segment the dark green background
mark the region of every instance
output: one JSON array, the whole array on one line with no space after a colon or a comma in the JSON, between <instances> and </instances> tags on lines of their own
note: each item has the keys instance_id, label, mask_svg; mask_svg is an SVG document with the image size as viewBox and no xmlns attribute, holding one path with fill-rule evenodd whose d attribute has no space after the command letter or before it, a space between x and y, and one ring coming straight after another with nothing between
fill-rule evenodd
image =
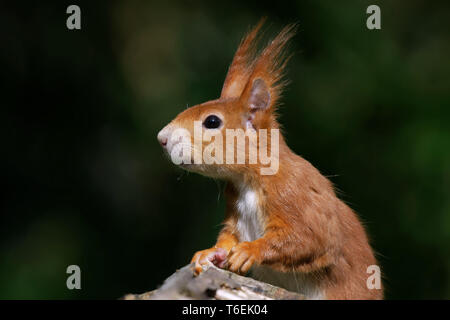
<instances>
[{"instance_id":1,"label":"dark green background","mask_svg":"<svg viewBox=\"0 0 450 320\"><path fill-rule=\"evenodd\" d=\"M386 298L450 298L450 23L450 2L444 1L277 1L223 2L165 1L158 4L149 1L21 2L0 5L0 106L2 195L0 229L0 298L117 298L128 292L137 293L153 289L175 270L188 262L195 251L209 247L214 243L223 216L224 200L219 196L222 185L212 180L192 174L184 174L164 157L156 138L157 131L186 107L218 97L228 65L242 35L264 15L268 17L268 37L288 23L299 22L299 31L291 46L295 54L289 65L287 75L291 82L284 97L280 121L285 128L288 143L293 150L311 162L339 188L341 197L357 211L367 228L385 274ZM66 27L66 7L71 4L81 5L82 31L69 31ZM366 28L366 9L369 4L380 4L382 16L382 30L371 31ZM82 290L67 291L65 269L72 264L80 265L82 272Z\"/></svg>"}]
</instances>

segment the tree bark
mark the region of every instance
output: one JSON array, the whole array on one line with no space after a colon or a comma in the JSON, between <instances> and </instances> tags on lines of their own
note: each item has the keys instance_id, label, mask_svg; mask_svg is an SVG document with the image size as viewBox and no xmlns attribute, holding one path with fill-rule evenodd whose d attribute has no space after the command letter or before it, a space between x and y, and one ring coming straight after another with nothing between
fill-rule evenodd
<instances>
[{"instance_id":1,"label":"tree bark","mask_svg":"<svg viewBox=\"0 0 450 320\"><path fill-rule=\"evenodd\" d=\"M123 297L124 300L182 300L187 299L202 300L206 299L215 300L294 300L298 299L303 300L305 296L247 277L241 276L231 272L212 266L207 267L200 275L195 276L193 270L193 264L184 267L178 270L168 278L164 282L158 289L148 292L140 294L129 294Z\"/></svg>"}]
</instances>

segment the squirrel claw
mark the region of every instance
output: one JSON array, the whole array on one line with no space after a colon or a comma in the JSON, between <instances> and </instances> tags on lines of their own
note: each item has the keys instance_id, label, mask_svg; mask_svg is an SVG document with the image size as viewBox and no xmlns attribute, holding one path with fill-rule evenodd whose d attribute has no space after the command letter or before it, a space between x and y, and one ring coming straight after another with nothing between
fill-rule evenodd
<instances>
[{"instance_id":1,"label":"squirrel claw","mask_svg":"<svg viewBox=\"0 0 450 320\"><path fill-rule=\"evenodd\" d=\"M232 248L230 252L227 264L227 269L233 272L240 274L246 274L257 260L255 255L249 242L243 242Z\"/></svg>"},{"instance_id":2,"label":"squirrel claw","mask_svg":"<svg viewBox=\"0 0 450 320\"><path fill-rule=\"evenodd\" d=\"M225 265L227 254L228 254L226 250L222 248L216 248L214 247L212 248L200 251L194 254L193 259L192 257L191 263L195 263L194 268L194 275L198 275L204 270L203 267L205 266L214 265L222 269Z\"/></svg>"}]
</instances>

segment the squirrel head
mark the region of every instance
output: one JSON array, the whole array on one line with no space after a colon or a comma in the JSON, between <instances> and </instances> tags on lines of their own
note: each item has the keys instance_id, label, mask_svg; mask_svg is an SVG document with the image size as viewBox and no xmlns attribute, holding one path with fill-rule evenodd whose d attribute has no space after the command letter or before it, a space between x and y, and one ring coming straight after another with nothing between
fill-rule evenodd
<instances>
[{"instance_id":1,"label":"squirrel head","mask_svg":"<svg viewBox=\"0 0 450 320\"><path fill-rule=\"evenodd\" d=\"M260 158L261 145L267 147L266 156L273 145L277 143L279 126L276 117L276 107L279 102L282 90L286 83L282 78L286 64L290 57L286 55L285 47L290 38L295 34L296 25L287 25L265 48L258 52L256 47L259 33L264 20L261 20L242 40L235 54L227 74L219 99L210 101L188 108L181 113L158 133L158 140L174 163L187 170L197 172L204 175L221 178L240 176L259 169L263 164ZM273 130L278 130L275 135ZM256 153L256 163L254 158Z\"/></svg>"}]
</instances>

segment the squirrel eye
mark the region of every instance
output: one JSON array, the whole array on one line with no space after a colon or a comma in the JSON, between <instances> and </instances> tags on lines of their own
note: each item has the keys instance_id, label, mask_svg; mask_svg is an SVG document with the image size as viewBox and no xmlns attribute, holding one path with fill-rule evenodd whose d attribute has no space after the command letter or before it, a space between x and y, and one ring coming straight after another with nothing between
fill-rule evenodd
<instances>
[{"instance_id":1,"label":"squirrel eye","mask_svg":"<svg viewBox=\"0 0 450 320\"><path fill-rule=\"evenodd\" d=\"M222 122L220 118L215 115L210 115L204 120L203 124L206 128L210 129L214 129L218 128L221 124Z\"/></svg>"}]
</instances>

